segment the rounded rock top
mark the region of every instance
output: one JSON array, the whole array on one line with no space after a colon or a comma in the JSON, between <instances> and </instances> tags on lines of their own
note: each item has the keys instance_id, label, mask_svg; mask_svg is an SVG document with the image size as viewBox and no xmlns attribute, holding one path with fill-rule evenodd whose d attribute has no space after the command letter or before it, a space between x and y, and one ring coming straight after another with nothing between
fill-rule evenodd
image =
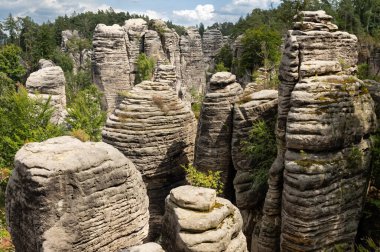
<instances>
[{"instance_id":1,"label":"rounded rock top","mask_svg":"<svg viewBox=\"0 0 380 252\"><path fill-rule=\"evenodd\" d=\"M188 185L184 185L186 186L181 186L176 188L171 191L169 196L171 201L183 208L199 211L210 211L214 207L216 200L216 191L213 189L200 187L196 187Z\"/></svg>"}]
</instances>

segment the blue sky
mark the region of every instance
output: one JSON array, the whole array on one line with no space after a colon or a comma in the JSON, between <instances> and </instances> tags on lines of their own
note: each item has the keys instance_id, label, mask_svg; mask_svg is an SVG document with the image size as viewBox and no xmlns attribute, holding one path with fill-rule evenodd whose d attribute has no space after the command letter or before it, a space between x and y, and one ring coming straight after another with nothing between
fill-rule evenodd
<instances>
[{"instance_id":1,"label":"blue sky","mask_svg":"<svg viewBox=\"0 0 380 252\"><path fill-rule=\"evenodd\" d=\"M131 13L145 14L152 18L159 18L173 21L173 23L188 26L198 24L202 22L206 25L210 25L216 22L232 21L233 22L237 21L240 16L244 16L254 8L259 8L268 9L272 3L275 7L281 0L208 0L204 1L198 0L157 0L153 1L139 0L110 0L106 1L94 0L0 0L0 19L3 20L10 13L16 16L30 16L37 22L41 23L48 20L53 21L58 15L70 15L75 11L78 13L86 11L96 11L99 9L105 10L111 7L116 11L128 11Z\"/></svg>"}]
</instances>

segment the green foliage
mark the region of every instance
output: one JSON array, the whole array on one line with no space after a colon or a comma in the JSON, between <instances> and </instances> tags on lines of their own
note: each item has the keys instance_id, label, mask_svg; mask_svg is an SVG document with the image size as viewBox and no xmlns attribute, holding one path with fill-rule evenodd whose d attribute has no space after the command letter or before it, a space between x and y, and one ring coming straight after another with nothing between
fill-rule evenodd
<instances>
[{"instance_id":1,"label":"green foliage","mask_svg":"<svg viewBox=\"0 0 380 252\"><path fill-rule=\"evenodd\" d=\"M152 77L155 65L155 62L153 58L147 57L145 53L141 53L138 58L137 61L136 65L137 67L136 80L136 84L141 82L144 80L150 80Z\"/></svg>"},{"instance_id":2,"label":"green foliage","mask_svg":"<svg viewBox=\"0 0 380 252\"><path fill-rule=\"evenodd\" d=\"M74 37L67 41L67 48L69 52L75 53L79 53L86 49L91 49L92 47L92 45L89 39Z\"/></svg>"},{"instance_id":3,"label":"green foliage","mask_svg":"<svg viewBox=\"0 0 380 252\"><path fill-rule=\"evenodd\" d=\"M11 44L0 47L0 72L2 72L6 74L9 78L15 81L21 81L22 77L24 76L26 72L25 68L21 65L21 48L15 45Z\"/></svg>"},{"instance_id":4,"label":"green foliage","mask_svg":"<svg viewBox=\"0 0 380 252\"><path fill-rule=\"evenodd\" d=\"M62 127L51 123L50 120L54 111L50 104L50 100L44 101L37 99L30 99L27 92L24 88L19 87L19 92L9 92L0 97L0 135L2 136L0 139L0 167L12 167L14 155L26 142L38 142L43 141L49 138L62 135L64 131Z\"/></svg>"},{"instance_id":5,"label":"green foliage","mask_svg":"<svg viewBox=\"0 0 380 252\"><path fill-rule=\"evenodd\" d=\"M90 136L90 140L95 141L101 141L101 127L105 124L106 114L105 112L101 110L101 95L102 95L94 85L92 85L78 92L78 93L68 107L68 116L66 117L66 121L72 131L79 130L83 130L86 134Z\"/></svg>"},{"instance_id":6,"label":"green foliage","mask_svg":"<svg viewBox=\"0 0 380 252\"><path fill-rule=\"evenodd\" d=\"M58 49L55 49L52 54L50 59L58 66L60 66L64 72L72 72L74 64L73 60L70 57L70 56Z\"/></svg>"},{"instance_id":7,"label":"green foliage","mask_svg":"<svg viewBox=\"0 0 380 252\"><path fill-rule=\"evenodd\" d=\"M369 68L368 64L362 63L364 64L359 64L358 67L357 77L362 80L370 78L369 77Z\"/></svg>"},{"instance_id":8,"label":"green foliage","mask_svg":"<svg viewBox=\"0 0 380 252\"><path fill-rule=\"evenodd\" d=\"M218 194L222 194L224 185L220 180L221 180L221 171L207 171L207 173L204 173L197 170L192 164L188 164L187 166L181 165L181 167L185 170L186 174L186 178L189 184L193 186L210 188L215 189Z\"/></svg>"},{"instance_id":9,"label":"green foliage","mask_svg":"<svg viewBox=\"0 0 380 252\"><path fill-rule=\"evenodd\" d=\"M203 38L203 35L205 31L205 27L203 23L201 22L199 25L198 31L201 37Z\"/></svg>"},{"instance_id":10,"label":"green foliage","mask_svg":"<svg viewBox=\"0 0 380 252\"><path fill-rule=\"evenodd\" d=\"M16 87L14 81L8 77L5 73L1 72L0 73L0 96L4 95L9 92L12 91L14 91Z\"/></svg>"},{"instance_id":11,"label":"green foliage","mask_svg":"<svg viewBox=\"0 0 380 252\"><path fill-rule=\"evenodd\" d=\"M179 36L185 35L186 33L186 28L184 26L178 25L173 24L172 21L167 21L166 24L167 25L169 29L174 29Z\"/></svg>"},{"instance_id":12,"label":"green foliage","mask_svg":"<svg viewBox=\"0 0 380 252\"><path fill-rule=\"evenodd\" d=\"M225 67L223 62L221 62L217 64L215 68L215 72L225 72L230 70L226 67Z\"/></svg>"},{"instance_id":13,"label":"green foliage","mask_svg":"<svg viewBox=\"0 0 380 252\"><path fill-rule=\"evenodd\" d=\"M215 59L216 65L223 64L223 68L224 66L226 70L224 71L228 71L231 69L233 58L232 51L229 45L224 45L216 56ZM218 72L217 69L216 72Z\"/></svg>"},{"instance_id":14,"label":"green foliage","mask_svg":"<svg viewBox=\"0 0 380 252\"><path fill-rule=\"evenodd\" d=\"M246 69L255 70L262 66L268 68L277 64L280 60L281 54L280 50L281 42L281 36L279 32L270 28L266 26L259 26L261 27L248 29L244 34L244 37L242 38L243 50L241 61L241 65Z\"/></svg>"},{"instance_id":15,"label":"green foliage","mask_svg":"<svg viewBox=\"0 0 380 252\"><path fill-rule=\"evenodd\" d=\"M192 100L191 104L191 108L193 112L196 119L198 119L199 118L202 106L202 101L203 103L204 96L200 94L199 93L194 86L192 89L191 87L190 93Z\"/></svg>"},{"instance_id":16,"label":"green foliage","mask_svg":"<svg viewBox=\"0 0 380 252\"><path fill-rule=\"evenodd\" d=\"M66 95L68 107L70 105L76 96L80 91L90 87L92 84L91 72L88 70L81 70L76 73L78 74L74 74L71 72L65 72L66 86Z\"/></svg>"},{"instance_id":17,"label":"green foliage","mask_svg":"<svg viewBox=\"0 0 380 252\"><path fill-rule=\"evenodd\" d=\"M276 139L274 131L275 129L275 121L270 121L258 120L252 127L249 133L248 139L242 142L242 151L251 157L254 165L253 184L256 188L260 188L265 185L268 177L268 171L275 159L277 154L276 143Z\"/></svg>"}]
</instances>

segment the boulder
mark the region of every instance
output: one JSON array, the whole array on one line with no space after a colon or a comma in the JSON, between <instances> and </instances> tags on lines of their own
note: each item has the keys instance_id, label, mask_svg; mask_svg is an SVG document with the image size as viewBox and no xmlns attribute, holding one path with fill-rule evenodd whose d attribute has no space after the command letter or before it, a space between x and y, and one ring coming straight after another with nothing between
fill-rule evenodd
<instances>
[{"instance_id":1,"label":"boulder","mask_svg":"<svg viewBox=\"0 0 380 252\"><path fill-rule=\"evenodd\" d=\"M236 205L239 209L243 218L243 231L247 238L248 245L250 245L253 231L261 216L261 212L267 189L267 184L261 181L260 177L269 172L269 167L263 171L262 163L256 163L264 161L254 159L254 157L247 155L244 150L245 143L249 137L252 127L260 121L264 121L269 128L274 132L274 127L277 114L278 98L278 90L264 90L257 92L252 92L248 93L244 90L245 94L240 99L234 106L233 121L233 129L231 145L232 160L236 173L234 180L234 185L236 201ZM275 149L276 145L270 147Z\"/></svg>"},{"instance_id":2,"label":"boulder","mask_svg":"<svg viewBox=\"0 0 380 252\"><path fill-rule=\"evenodd\" d=\"M122 92L131 88L129 59L126 46L125 35L124 29L118 25L108 26L102 24L98 24L95 29L93 39L93 67L94 81L104 93L105 99L105 103L108 113L111 113L118 103L118 93Z\"/></svg>"},{"instance_id":3,"label":"boulder","mask_svg":"<svg viewBox=\"0 0 380 252\"><path fill-rule=\"evenodd\" d=\"M135 86L132 90L123 94L124 98L121 103L109 117L102 133L104 142L111 144L121 151L126 157L130 158L142 175L147 186L150 203L150 235L148 239L152 240L158 236L160 231L161 219L164 213L164 202L171 189L186 182L184 171L180 166L185 165L192 162L196 126L194 116L190 109L181 101L168 83L145 81Z\"/></svg>"},{"instance_id":4,"label":"boulder","mask_svg":"<svg viewBox=\"0 0 380 252\"><path fill-rule=\"evenodd\" d=\"M166 209L162 229L162 239L163 247L168 251L184 252L186 251L201 252L212 251L216 252L220 251L239 252L243 252L247 251L246 241L242 231L242 219L238 209L226 199L215 197L216 192L212 189L192 187L187 185L185 188L179 187L172 190L170 194L166 199L165 206ZM184 198L190 198L197 199L203 203L197 204L194 199L194 204L182 204ZM211 206L207 211L204 207L204 205Z\"/></svg>"},{"instance_id":5,"label":"boulder","mask_svg":"<svg viewBox=\"0 0 380 252\"><path fill-rule=\"evenodd\" d=\"M243 91L239 83L236 83L236 77L230 73L226 72L220 72L213 75L211 79L209 89L205 96L203 101L199 120L197 136L196 140L195 157L194 165L201 171L221 171L221 179L224 185L223 195L230 199L233 194L232 181L234 177L234 172L231 155L231 145L233 121L233 107L239 96Z\"/></svg>"},{"instance_id":6,"label":"boulder","mask_svg":"<svg viewBox=\"0 0 380 252\"><path fill-rule=\"evenodd\" d=\"M278 116L276 131L278 143L278 152L277 157L270 170L268 183L269 187L263 210L264 215L262 220L258 239L252 243L257 245L256 251L332 251L338 247L344 250L352 250L369 178L370 149L369 136L376 128L376 116L374 112L374 105L369 93L362 81L353 76L357 68L357 37L345 32L336 31L335 25L329 23L332 18L321 11L315 12L302 12L295 18L303 17L303 21L308 23L304 26L296 23L293 30L289 31L286 38L283 56L280 67L280 78Z\"/></svg>"},{"instance_id":7,"label":"boulder","mask_svg":"<svg viewBox=\"0 0 380 252\"><path fill-rule=\"evenodd\" d=\"M41 143L28 143L17 152L15 159L15 167L6 189L6 216L8 225L16 251L118 251L123 248L141 244L148 234L148 197L141 175L130 160L116 149L105 143L82 142L72 137L65 136L51 139Z\"/></svg>"},{"instance_id":8,"label":"boulder","mask_svg":"<svg viewBox=\"0 0 380 252\"><path fill-rule=\"evenodd\" d=\"M26 88L29 94L29 96L35 99L42 99L44 102L50 99L50 103L55 109L55 110L51 119L53 123L63 123L65 118L67 114L66 108L66 97L65 86L66 82L64 74L60 66L55 66L51 61L42 59L39 62L39 64L41 69L35 72L31 73L26 82Z\"/></svg>"}]
</instances>

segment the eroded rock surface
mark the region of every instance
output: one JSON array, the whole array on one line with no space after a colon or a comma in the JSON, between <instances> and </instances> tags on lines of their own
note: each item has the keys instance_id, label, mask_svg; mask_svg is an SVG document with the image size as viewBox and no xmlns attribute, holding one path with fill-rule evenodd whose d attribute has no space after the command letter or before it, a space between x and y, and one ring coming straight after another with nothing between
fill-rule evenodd
<instances>
[{"instance_id":1,"label":"eroded rock surface","mask_svg":"<svg viewBox=\"0 0 380 252\"><path fill-rule=\"evenodd\" d=\"M217 197L215 190L206 188L200 188L189 186L174 188L166 199L165 208L165 214L163 223L162 234L163 247L168 251L185 252L201 252L212 251L217 252L221 251L236 252L243 252L247 251L246 241L242 231L242 219L238 209L225 199ZM189 199L198 199L193 201L189 204L183 201L184 198Z\"/></svg>"},{"instance_id":2,"label":"eroded rock surface","mask_svg":"<svg viewBox=\"0 0 380 252\"><path fill-rule=\"evenodd\" d=\"M105 251L118 251L123 248L141 244L148 234L148 197L141 175L130 160L116 149L105 143L82 142L72 137L60 137L51 139L41 143L29 143L17 152L15 159L15 168L7 186L6 195L6 215L9 228L16 251Z\"/></svg>"},{"instance_id":3,"label":"eroded rock surface","mask_svg":"<svg viewBox=\"0 0 380 252\"><path fill-rule=\"evenodd\" d=\"M118 94L123 91L131 88L129 59L126 46L125 35L124 29L118 25L108 26L100 24L95 27L93 42L93 48L94 52L93 57L94 69L94 81L104 93L107 109L110 114L118 103Z\"/></svg>"},{"instance_id":4,"label":"eroded rock surface","mask_svg":"<svg viewBox=\"0 0 380 252\"><path fill-rule=\"evenodd\" d=\"M373 101L363 83L352 75L356 71L357 53L356 48L357 38L353 35L343 32L336 31L337 27L331 23L332 17L319 10L318 12L302 12L296 17L299 21L288 34L285 40L285 49L280 68L280 79L277 129L278 155L270 170L269 179L269 187L264 206L264 215L257 244L259 251L275 251L280 249L284 251L331 251L338 247L344 250L352 248L361 212L368 179L368 170L370 155L369 134L375 130L376 124Z\"/></svg>"},{"instance_id":5,"label":"eroded rock surface","mask_svg":"<svg viewBox=\"0 0 380 252\"><path fill-rule=\"evenodd\" d=\"M234 185L236 200L236 205L239 209L243 218L243 231L247 238L247 243L250 245L253 230L261 216L261 211L266 193L267 185L255 177L262 176L263 172L268 173L268 171L262 171L257 162L260 162L245 153L244 149L252 128L255 124L264 121L268 127L274 126L277 114L278 98L278 90L264 90L257 92L250 92L244 89L244 95L240 98L239 102L235 103L233 117L233 132L231 144L232 161L237 174L234 179ZM274 132L274 127L269 129ZM276 148L275 144L272 148Z\"/></svg>"},{"instance_id":6,"label":"eroded rock surface","mask_svg":"<svg viewBox=\"0 0 380 252\"><path fill-rule=\"evenodd\" d=\"M125 94L122 102L108 119L102 134L104 141L114 146L124 153L126 157L130 158L142 175L147 186L150 203L150 213L151 217L150 224L150 239L156 238L160 231L161 219L164 213L164 201L170 190L175 187L184 183L185 177L184 171L179 165L191 163L193 159L193 153L196 123L193 113L178 97L174 90L166 83L144 81Z\"/></svg>"},{"instance_id":7,"label":"eroded rock surface","mask_svg":"<svg viewBox=\"0 0 380 252\"><path fill-rule=\"evenodd\" d=\"M181 36L180 42L181 60L181 74L182 76L184 89L183 94L187 94L186 100L191 100L190 93L203 94L206 88L206 73L205 75L206 66L204 62L204 55L202 49L202 40L200 34L196 28L187 28L185 35Z\"/></svg>"},{"instance_id":8,"label":"eroded rock surface","mask_svg":"<svg viewBox=\"0 0 380 252\"><path fill-rule=\"evenodd\" d=\"M236 77L230 73L226 72L220 72L213 75L211 79L209 88L203 101L199 122L196 142L195 157L194 165L201 171L222 171L221 177L225 187L223 191L224 196L230 198L232 195L232 181L234 177L234 172L232 164L231 151L231 145L233 121L233 107L239 96L243 91L239 83L236 82Z\"/></svg>"},{"instance_id":9,"label":"eroded rock surface","mask_svg":"<svg viewBox=\"0 0 380 252\"><path fill-rule=\"evenodd\" d=\"M208 29L204 32L203 37L203 48L204 60L209 69L214 69L215 65L214 59L219 52L222 47L223 47L224 43L224 39L222 34L220 30L218 29Z\"/></svg>"},{"instance_id":10,"label":"eroded rock surface","mask_svg":"<svg viewBox=\"0 0 380 252\"><path fill-rule=\"evenodd\" d=\"M29 96L35 99L41 99L45 101L50 100L50 104L56 109L52 117L52 123L62 123L67 115L66 106L66 97L65 86L66 82L64 74L60 66L55 66L54 63L48 60L41 59L39 62L40 70L32 73L28 78L26 82L26 88L29 94Z\"/></svg>"},{"instance_id":11,"label":"eroded rock surface","mask_svg":"<svg viewBox=\"0 0 380 252\"><path fill-rule=\"evenodd\" d=\"M145 244L131 247L125 250L120 251L122 252L165 252L160 245L156 243L150 242Z\"/></svg>"}]
</instances>

